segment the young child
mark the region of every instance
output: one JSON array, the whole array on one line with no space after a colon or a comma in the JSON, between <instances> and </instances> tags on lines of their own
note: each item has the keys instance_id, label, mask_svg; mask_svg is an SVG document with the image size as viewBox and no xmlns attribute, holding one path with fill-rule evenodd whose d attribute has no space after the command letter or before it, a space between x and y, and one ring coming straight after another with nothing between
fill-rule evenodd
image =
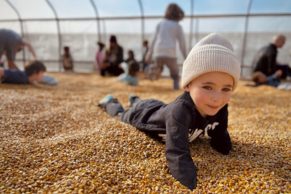
<instances>
[{"instance_id":1,"label":"young child","mask_svg":"<svg viewBox=\"0 0 291 194\"><path fill-rule=\"evenodd\" d=\"M178 44L184 60L187 56L185 38L182 25L180 23L183 19L185 14L182 8L178 4L174 3L169 3L166 9L163 20L157 24L155 33L148 52L146 57L146 61L150 64L146 72L148 77L152 80L159 79L163 71L165 65L169 68L170 76L173 81L173 89L176 90L181 89L179 84L180 80L179 67L177 63L177 46ZM152 55L154 63L151 64Z\"/></svg>"},{"instance_id":2,"label":"young child","mask_svg":"<svg viewBox=\"0 0 291 194\"><path fill-rule=\"evenodd\" d=\"M73 63L73 59L72 55L70 51L70 47L66 46L64 48L64 53L62 57L63 67L65 71L73 71L74 66Z\"/></svg>"},{"instance_id":3,"label":"young child","mask_svg":"<svg viewBox=\"0 0 291 194\"><path fill-rule=\"evenodd\" d=\"M0 68L0 79L2 83L19 84L35 84L43 79L44 73L46 70L46 68L42 62L38 61L33 61L28 65L26 66L24 71L23 71L16 69L6 69Z\"/></svg>"},{"instance_id":4,"label":"young child","mask_svg":"<svg viewBox=\"0 0 291 194\"><path fill-rule=\"evenodd\" d=\"M183 94L170 104L165 104L160 101L152 99L148 100L140 100L137 96L130 97L131 107L125 111L118 101L111 96L107 96L99 102L99 106L103 108L112 116L119 115L122 121L130 124L140 130L153 136L165 138L167 162L171 175L191 190L196 188L197 180L196 167L191 157L189 146L189 142L194 141L198 136L203 135L211 138L210 143L211 147L217 151L225 155L229 153L232 147L231 139L227 130L228 122L228 103L232 93L236 89L240 74L240 64L233 52L233 47L229 41L217 34L212 33L201 40L194 46L184 62L182 74L182 86L185 90Z\"/></svg>"},{"instance_id":5,"label":"young child","mask_svg":"<svg viewBox=\"0 0 291 194\"><path fill-rule=\"evenodd\" d=\"M128 53L128 57L125 61L127 67L125 69L125 73L121 74L118 78L118 80L132 86L137 86L138 84L138 77L139 67L139 63L135 60L134 53L132 50L129 50Z\"/></svg>"}]
</instances>

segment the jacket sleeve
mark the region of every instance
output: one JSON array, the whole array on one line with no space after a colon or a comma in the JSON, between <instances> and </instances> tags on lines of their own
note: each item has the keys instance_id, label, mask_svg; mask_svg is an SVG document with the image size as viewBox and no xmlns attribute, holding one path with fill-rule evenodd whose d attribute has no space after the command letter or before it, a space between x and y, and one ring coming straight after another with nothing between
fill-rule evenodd
<instances>
[{"instance_id":1,"label":"jacket sleeve","mask_svg":"<svg viewBox=\"0 0 291 194\"><path fill-rule=\"evenodd\" d=\"M182 108L178 108L174 109L167 114L166 123L166 157L169 169L173 177L179 181L179 182L187 187L192 190L196 188L197 180L196 167L194 164L190 154L188 135L187 121L189 122L191 118L191 114L187 112L187 108L183 110L183 106Z\"/></svg>"},{"instance_id":2,"label":"jacket sleeve","mask_svg":"<svg viewBox=\"0 0 291 194\"><path fill-rule=\"evenodd\" d=\"M211 138L210 143L212 148L213 148L217 151L225 155L229 154L230 151L232 147L230 136L227 130L228 120L228 113L227 106L223 108L222 112L219 116L220 122L218 126L213 131L209 131L209 135Z\"/></svg>"}]
</instances>

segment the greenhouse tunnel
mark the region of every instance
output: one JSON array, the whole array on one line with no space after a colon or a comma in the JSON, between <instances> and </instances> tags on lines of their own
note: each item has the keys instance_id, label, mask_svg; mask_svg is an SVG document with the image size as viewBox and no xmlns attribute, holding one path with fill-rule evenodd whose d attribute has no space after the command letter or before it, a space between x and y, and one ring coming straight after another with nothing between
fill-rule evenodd
<instances>
[{"instance_id":1,"label":"greenhouse tunnel","mask_svg":"<svg viewBox=\"0 0 291 194\"><path fill-rule=\"evenodd\" d=\"M129 49L134 50L137 59L141 59L142 51L142 43L145 39L151 42L157 24L163 17L166 6L173 1L167 0L148 1L144 0L124 0L120 1L110 0L105 1L97 0L32 0L25 1L18 0L0 0L0 28L12 29L20 34L26 40L30 42L35 49L38 59L44 61L49 71L62 71L60 60L64 46L69 46L75 60L75 72L92 72L94 68L94 59L97 48L96 42L101 41L108 45L108 40L111 34L116 35L125 52ZM233 43L235 52L241 61L243 78L248 78L252 69L251 64L254 53L261 47L271 40L275 34L282 33L287 37L287 43L279 53L278 60L283 63L291 63L291 45L288 41L291 37L291 2L287 0L242 0L238 1L228 0L217 1L213 0L181 0L174 2L180 5L185 12L185 17L181 22L185 35L187 50L189 51L198 40L205 35L212 32L217 32L227 37ZM32 58L25 48L22 54L17 54L17 62L21 67ZM182 54L178 52L178 63L182 67L183 59Z\"/></svg>"}]
</instances>

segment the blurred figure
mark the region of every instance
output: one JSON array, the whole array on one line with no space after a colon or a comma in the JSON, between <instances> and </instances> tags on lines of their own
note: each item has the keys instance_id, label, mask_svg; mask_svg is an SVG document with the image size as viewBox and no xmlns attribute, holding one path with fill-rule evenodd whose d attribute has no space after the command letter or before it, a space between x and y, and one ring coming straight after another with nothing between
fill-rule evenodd
<instances>
[{"instance_id":1,"label":"blurred figure","mask_svg":"<svg viewBox=\"0 0 291 194\"><path fill-rule=\"evenodd\" d=\"M17 65L15 63L15 59L16 53L20 51L25 47L27 47L29 51L32 55L34 60L36 60L36 55L34 50L30 43L24 41L19 34L14 31L6 29L0 29L0 57L1 59L2 55L6 55L6 56L8 63L8 68L11 69L18 69Z\"/></svg>"},{"instance_id":2,"label":"blurred figure","mask_svg":"<svg viewBox=\"0 0 291 194\"><path fill-rule=\"evenodd\" d=\"M144 40L143 43L142 57L141 66L142 71L143 71L147 68L148 64L146 60L146 57L148 53L149 49L148 41L146 40Z\"/></svg>"},{"instance_id":3,"label":"blurred figure","mask_svg":"<svg viewBox=\"0 0 291 194\"><path fill-rule=\"evenodd\" d=\"M118 77L118 80L128 85L135 86L139 85L138 84L138 77L139 67L139 63L136 61L131 61L126 65L128 65L128 69L127 72L126 72L122 74Z\"/></svg>"},{"instance_id":4,"label":"blurred figure","mask_svg":"<svg viewBox=\"0 0 291 194\"><path fill-rule=\"evenodd\" d=\"M105 44L99 41L97 42L98 46L98 50L96 54L95 61L96 59L96 69L99 73L102 68L104 64L105 56L106 58Z\"/></svg>"},{"instance_id":5,"label":"blurred figure","mask_svg":"<svg viewBox=\"0 0 291 194\"><path fill-rule=\"evenodd\" d=\"M15 84L32 84L36 85L40 82L41 82L44 76L44 74L46 70L46 68L42 62L38 61L33 61L25 67L25 70L23 71L16 69L6 69L0 68L0 80L2 80L2 83Z\"/></svg>"},{"instance_id":6,"label":"blurred figure","mask_svg":"<svg viewBox=\"0 0 291 194\"><path fill-rule=\"evenodd\" d=\"M4 68L5 60L4 61L4 56L0 56L0 67Z\"/></svg>"},{"instance_id":7,"label":"blurred figure","mask_svg":"<svg viewBox=\"0 0 291 194\"><path fill-rule=\"evenodd\" d=\"M252 80L258 85L264 84L273 86L277 87L280 83L280 79L284 79L288 76L290 76L290 68L288 65L284 65L278 64L277 60L278 48L282 48L284 45L286 41L286 37L284 35L280 34L273 37L272 41L269 45L265 46L259 50L254 58L252 65L254 68L255 66L254 71L252 76Z\"/></svg>"},{"instance_id":8,"label":"blurred figure","mask_svg":"<svg viewBox=\"0 0 291 194\"><path fill-rule=\"evenodd\" d=\"M118 77L118 80L125 83L129 85L135 86L138 85L138 80L139 64L135 59L134 52L131 50L129 50L128 53L128 57L125 61L127 67L126 68L125 73L124 73Z\"/></svg>"},{"instance_id":9,"label":"blurred figure","mask_svg":"<svg viewBox=\"0 0 291 194\"><path fill-rule=\"evenodd\" d=\"M105 64L101 71L101 74L102 76L109 75L117 76L123 73L124 71L120 66L120 65L123 61L123 48L118 44L117 39L115 35L111 35L110 40L110 45L109 50L106 54L106 58L104 61Z\"/></svg>"},{"instance_id":10,"label":"blurred figure","mask_svg":"<svg viewBox=\"0 0 291 194\"><path fill-rule=\"evenodd\" d=\"M184 12L176 3L172 3L168 5L165 13L164 20L160 22L157 26L153 41L147 56L147 62L150 62L153 54L154 60L153 68L150 68L149 76L153 79L159 78L163 68L163 65L166 64L170 71L170 75L173 80L173 89L179 89L179 82L180 78L179 73L179 68L177 64L176 49L176 42L178 41L180 48L184 58L186 58L186 51L185 40L183 31L182 26L178 23L184 18Z\"/></svg>"},{"instance_id":11,"label":"blurred figure","mask_svg":"<svg viewBox=\"0 0 291 194\"><path fill-rule=\"evenodd\" d=\"M136 61L135 58L135 56L133 50L128 50L127 55L127 60L126 58L125 62L128 63L131 61Z\"/></svg>"},{"instance_id":12,"label":"blurred figure","mask_svg":"<svg viewBox=\"0 0 291 194\"><path fill-rule=\"evenodd\" d=\"M64 54L62 55L62 59L63 67L65 71L73 71L73 58L70 51L70 47L66 46L64 48Z\"/></svg>"}]
</instances>

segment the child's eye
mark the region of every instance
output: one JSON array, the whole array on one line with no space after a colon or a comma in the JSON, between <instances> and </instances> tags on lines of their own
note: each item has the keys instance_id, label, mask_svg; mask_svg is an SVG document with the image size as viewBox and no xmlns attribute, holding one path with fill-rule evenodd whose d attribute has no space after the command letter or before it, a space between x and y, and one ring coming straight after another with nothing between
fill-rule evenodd
<instances>
[{"instance_id":1,"label":"child's eye","mask_svg":"<svg viewBox=\"0 0 291 194\"><path fill-rule=\"evenodd\" d=\"M224 92L228 92L232 91L232 88L223 88L222 91Z\"/></svg>"},{"instance_id":2,"label":"child's eye","mask_svg":"<svg viewBox=\"0 0 291 194\"><path fill-rule=\"evenodd\" d=\"M209 90L211 90L214 89L210 86L203 86L204 89Z\"/></svg>"}]
</instances>

